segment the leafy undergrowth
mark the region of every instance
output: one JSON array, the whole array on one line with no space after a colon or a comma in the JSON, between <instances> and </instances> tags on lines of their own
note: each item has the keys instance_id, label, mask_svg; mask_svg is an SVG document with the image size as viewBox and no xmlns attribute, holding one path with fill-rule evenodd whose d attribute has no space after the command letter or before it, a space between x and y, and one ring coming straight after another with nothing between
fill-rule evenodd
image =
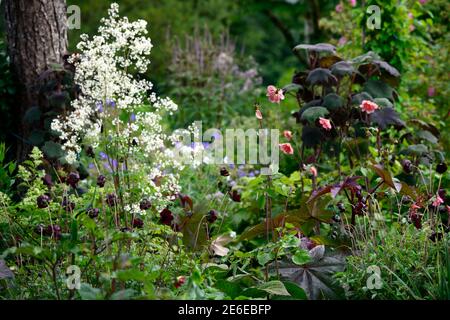
<instances>
[{"instance_id":1,"label":"leafy undergrowth","mask_svg":"<svg viewBox=\"0 0 450 320\"><path fill-rule=\"evenodd\" d=\"M27 160L19 165L4 162L5 147L0 148L0 298L12 299L445 299L449 297L450 274L448 256L450 197L446 192L449 182L445 153L440 143L440 129L424 119L412 119L398 111L402 105L397 92L401 77L399 71L372 52L351 58L342 58L331 44L300 44L293 49L296 53L307 57L308 67L293 74L291 83L281 88L272 85L267 88L267 103L254 104L255 115L242 121L257 128L276 127L282 131L279 147L281 162L273 161L267 165L237 164L226 156L220 166L211 163L221 135L195 143L180 141L180 133L167 134L165 118L177 112L178 106L168 98L161 98L150 92L153 85L142 76L146 71L152 46L143 21L132 22L118 15L118 6L113 4L96 37L83 37L78 49L82 52L68 59L68 65L56 69L55 76L69 77L66 90L72 92L75 82L80 91L57 100L62 111L49 115L36 107L36 121L45 119L46 129ZM198 127L188 127L187 133L196 136ZM209 119L219 123L222 114ZM261 140L265 131L261 129L258 133Z\"/></svg>"}]
</instances>

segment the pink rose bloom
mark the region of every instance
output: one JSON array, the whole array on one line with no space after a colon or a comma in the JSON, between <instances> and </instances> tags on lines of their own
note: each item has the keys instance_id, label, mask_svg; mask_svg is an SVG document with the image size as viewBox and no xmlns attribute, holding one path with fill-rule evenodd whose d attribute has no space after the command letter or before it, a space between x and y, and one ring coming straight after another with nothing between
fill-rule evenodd
<instances>
[{"instance_id":1,"label":"pink rose bloom","mask_svg":"<svg viewBox=\"0 0 450 320\"><path fill-rule=\"evenodd\" d=\"M355 7L357 3L357 1L355 0L349 0L349 4L353 7Z\"/></svg>"},{"instance_id":2,"label":"pink rose bloom","mask_svg":"<svg viewBox=\"0 0 450 320\"><path fill-rule=\"evenodd\" d=\"M256 110L255 114L257 119L260 120L264 119L263 118L262 114L260 110Z\"/></svg>"},{"instance_id":3,"label":"pink rose bloom","mask_svg":"<svg viewBox=\"0 0 450 320\"><path fill-rule=\"evenodd\" d=\"M283 133L284 137L289 140L293 139L292 138L292 132L287 130L286 129Z\"/></svg>"},{"instance_id":4,"label":"pink rose bloom","mask_svg":"<svg viewBox=\"0 0 450 320\"><path fill-rule=\"evenodd\" d=\"M411 32L415 30L415 27L412 23L409 27L409 31Z\"/></svg>"},{"instance_id":5,"label":"pink rose bloom","mask_svg":"<svg viewBox=\"0 0 450 320\"><path fill-rule=\"evenodd\" d=\"M282 143L284 144L279 144L280 150L285 154L291 155L295 152L294 151L290 143Z\"/></svg>"},{"instance_id":6,"label":"pink rose bloom","mask_svg":"<svg viewBox=\"0 0 450 320\"><path fill-rule=\"evenodd\" d=\"M363 100L360 106L360 107L362 110L363 111L367 113L367 114L371 114L372 113L380 107L375 103L367 100Z\"/></svg>"},{"instance_id":7,"label":"pink rose bloom","mask_svg":"<svg viewBox=\"0 0 450 320\"><path fill-rule=\"evenodd\" d=\"M435 88L433 87L429 87L427 91L429 97L433 97L435 94Z\"/></svg>"},{"instance_id":8,"label":"pink rose bloom","mask_svg":"<svg viewBox=\"0 0 450 320\"><path fill-rule=\"evenodd\" d=\"M315 177L317 177L318 173L317 169L315 168L317 167L311 166L309 170L311 174Z\"/></svg>"},{"instance_id":9,"label":"pink rose bloom","mask_svg":"<svg viewBox=\"0 0 450 320\"><path fill-rule=\"evenodd\" d=\"M434 200L432 204L434 207L438 207L443 203L444 203L443 199L438 195L436 195L436 199Z\"/></svg>"},{"instance_id":10,"label":"pink rose bloom","mask_svg":"<svg viewBox=\"0 0 450 320\"><path fill-rule=\"evenodd\" d=\"M338 3L340 4L336 5L335 10L337 13L341 13L343 11L343 7L342 3Z\"/></svg>"},{"instance_id":11,"label":"pink rose bloom","mask_svg":"<svg viewBox=\"0 0 450 320\"><path fill-rule=\"evenodd\" d=\"M331 130L332 128L332 126L330 120L320 117L319 120L320 125L326 130Z\"/></svg>"},{"instance_id":12,"label":"pink rose bloom","mask_svg":"<svg viewBox=\"0 0 450 320\"><path fill-rule=\"evenodd\" d=\"M275 103L280 103L281 100L284 100L285 96L284 98L283 90L282 89L278 89L274 86L273 85L269 85L267 88L267 96L270 102Z\"/></svg>"}]
</instances>

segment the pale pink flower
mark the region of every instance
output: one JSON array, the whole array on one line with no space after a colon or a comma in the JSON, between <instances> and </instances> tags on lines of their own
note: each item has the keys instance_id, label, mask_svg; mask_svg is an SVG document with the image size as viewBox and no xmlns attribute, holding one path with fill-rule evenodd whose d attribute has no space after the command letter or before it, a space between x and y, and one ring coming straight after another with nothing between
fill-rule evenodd
<instances>
[{"instance_id":1,"label":"pale pink flower","mask_svg":"<svg viewBox=\"0 0 450 320\"><path fill-rule=\"evenodd\" d=\"M431 87L428 87L427 93L429 97L433 97L435 94L435 88L430 86Z\"/></svg>"},{"instance_id":2,"label":"pale pink flower","mask_svg":"<svg viewBox=\"0 0 450 320\"><path fill-rule=\"evenodd\" d=\"M414 17L413 13L409 12L408 13L409 20L410 18L412 20Z\"/></svg>"},{"instance_id":3,"label":"pale pink flower","mask_svg":"<svg viewBox=\"0 0 450 320\"><path fill-rule=\"evenodd\" d=\"M357 5L357 1L355 0L350 0L348 1L351 6L354 7Z\"/></svg>"},{"instance_id":4,"label":"pale pink flower","mask_svg":"<svg viewBox=\"0 0 450 320\"><path fill-rule=\"evenodd\" d=\"M290 143L282 143L284 144L279 144L280 150L284 153L290 155L292 155L294 152L294 150Z\"/></svg>"},{"instance_id":5,"label":"pale pink flower","mask_svg":"<svg viewBox=\"0 0 450 320\"><path fill-rule=\"evenodd\" d=\"M419 2L423 5L428 1L426 0L419 0Z\"/></svg>"},{"instance_id":6,"label":"pale pink flower","mask_svg":"<svg viewBox=\"0 0 450 320\"><path fill-rule=\"evenodd\" d=\"M412 23L409 27L409 31L412 32L415 30L415 27Z\"/></svg>"},{"instance_id":7,"label":"pale pink flower","mask_svg":"<svg viewBox=\"0 0 450 320\"><path fill-rule=\"evenodd\" d=\"M309 170L311 174L315 177L317 177L318 173L318 171L316 167L312 166L311 166Z\"/></svg>"},{"instance_id":8,"label":"pale pink flower","mask_svg":"<svg viewBox=\"0 0 450 320\"><path fill-rule=\"evenodd\" d=\"M256 110L255 114L257 119L260 120L264 119L263 118L262 114L260 110Z\"/></svg>"},{"instance_id":9,"label":"pale pink flower","mask_svg":"<svg viewBox=\"0 0 450 320\"><path fill-rule=\"evenodd\" d=\"M289 140L293 139L292 138L292 132L287 130L286 129L283 133L284 137Z\"/></svg>"},{"instance_id":10,"label":"pale pink flower","mask_svg":"<svg viewBox=\"0 0 450 320\"><path fill-rule=\"evenodd\" d=\"M338 46L342 46L346 44L347 42L347 38L344 36L343 36L339 39L338 44Z\"/></svg>"},{"instance_id":11,"label":"pale pink flower","mask_svg":"<svg viewBox=\"0 0 450 320\"><path fill-rule=\"evenodd\" d=\"M275 103L280 103L282 99L283 101L285 98L285 97L282 89L278 89L274 86L273 85L269 85L267 88L267 96L270 102Z\"/></svg>"},{"instance_id":12,"label":"pale pink flower","mask_svg":"<svg viewBox=\"0 0 450 320\"><path fill-rule=\"evenodd\" d=\"M363 100L360 106L360 107L362 110L368 114L370 114L372 113L380 107L375 103L367 100Z\"/></svg>"},{"instance_id":13,"label":"pale pink flower","mask_svg":"<svg viewBox=\"0 0 450 320\"><path fill-rule=\"evenodd\" d=\"M411 206L411 210L415 210L413 211L420 209L421 207L415 203L414 202Z\"/></svg>"},{"instance_id":14,"label":"pale pink flower","mask_svg":"<svg viewBox=\"0 0 450 320\"><path fill-rule=\"evenodd\" d=\"M341 13L343 10L343 5L342 3L338 3L340 4L336 5L335 10L337 13Z\"/></svg>"},{"instance_id":15,"label":"pale pink flower","mask_svg":"<svg viewBox=\"0 0 450 320\"><path fill-rule=\"evenodd\" d=\"M444 203L443 199L438 195L436 195L436 199L434 200L432 204L434 207L438 207L443 203Z\"/></svg>"},{"instance_id":16,"label":"pale pink flower","mask_svg":"<svg viewBox=\"0 0 450 320\"><path fill-rule=\"evenodd\" d=\"M326 130L331 130L332 128L332 126L330 120L329 120L325 118L320 117L319 120L320 125Z\"/></svg>"}]
</instances>

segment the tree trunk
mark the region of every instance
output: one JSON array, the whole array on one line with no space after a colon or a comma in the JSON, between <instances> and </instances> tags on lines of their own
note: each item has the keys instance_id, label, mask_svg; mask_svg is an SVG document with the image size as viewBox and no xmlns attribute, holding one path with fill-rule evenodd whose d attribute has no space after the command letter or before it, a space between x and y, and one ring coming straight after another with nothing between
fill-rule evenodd
<instances>
[{"instance_id":1,"label":"tree trunk","mask_svg":"<svg viewBox=\"0 0 450 320\"><path fill-rule=\"evenodd\" d=\"M67 12L65 0L5 0L5 16L7 35L8 49L14 75L19 85L17 97L17 104L11 111L15 115L15 130L14 135L17 139L16 151L18 160L24 160L31 147L27 140L30 129L23 121L23 116L30 107L37 104L37 93L34 86L39 75L48 68L52 63L63 64L63 56L67 50Z\"/></svg>"}]
</instances>

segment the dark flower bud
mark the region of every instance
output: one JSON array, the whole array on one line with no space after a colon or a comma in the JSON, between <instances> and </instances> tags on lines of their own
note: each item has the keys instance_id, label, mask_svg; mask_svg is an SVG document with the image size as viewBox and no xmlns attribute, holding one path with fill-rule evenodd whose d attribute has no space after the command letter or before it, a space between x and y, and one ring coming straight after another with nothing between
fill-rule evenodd
<instances>
[{"instance_id":1,"label":"dark flower bud","mask_svg":"<svg viewBox=\"0 0 450 320\"><path fill-rule=\"evenodd\" d=\"M49 196L45 194L40 196L37 199L37 204L38 208L47 208L51 200Z\"/></svg>"},{"instance_id":2,"label":"dark flower bud","mask_svg":"<svg viewBox=\"0 0 450 320\"><path fill-rule=\"evenodd\" d=\"M63 207L65 211L70 212L74 210L75 208L75 203L71 201L66 197L63 197L63 202L62 200L61 206Z\"/></svg>"},{"instance_id":3,"label":"dark flower bud","mask_svg":"<svg viewBox=\"0 0 450 320\"><path fill-rule=\"evenodd\" d=\"M95 158L95 155L94 150L92 146L89 146L86 150L87 157L88 156L92 158Z\"/></svg>"},{"instance_id":4,"label":"dark flower bud","mask_svg":"<svg viewBox=\"0 0 450 320\"><path fill-rule=\"evenodd\" d=\"M231 194L231 199L235 202L241 202L241 195L237 192L239 191L233 190Z\"/></svg>"},{"instance_id":5,"label":"dark flower bud","mask_svg":"<svg viewBox=\"0 0 450 320\"><path fill-rule=\"evenodd\" d=\"M113 193L109 194L108 194L106 198L106 203L111 207L112 207L116 206L117 202L117 196Z\"/></svg>"},{"instance_id":6,"label":"dark flower bud","mask_svg":"<svg viewBox=\"0 0 450 320\"><path fill-rule=\"evenodd\" d=\"M133 228L142 228L144 224L143 220L139 218L134 218L132 222Z\"/></svg>"},{"instance_id":7,"label":"dark flower bud","mask_svg":"<svg viewBox=\"0 0 450 320\"><path fill-rule=\"evenodd\" d=\"M413 223L416 228L417 229L421 229L422 225L422 216L418 213L414 211L411 211L409 215L409 220L410 218L411 223Z\"/></svg>"},{"instance_id":8,"label":"dark flower bud","mask_svg":"<svg viewBox=\"0 0 450 320\"><path fill-rule=\"evenodd\" d=\"M94 218L98 217L99 213L99 209L97 208L90 208L87 212L87 213L90 218Z\"/></svg>"},{"instance_id":9,"label":"dark flower bud","mask_svg":"<svg viewBox=\"0 0 450 320\"><path fill-rule=\"evenodd\" d=\"M403 159L401 163L403 168L404 172L408 174L412 172L413 168L412 166L412 162L411 161L407 159Z\"/></svg>"},{"instance_id":10,"label":"dark flower bud","mask_svg":"<svg viewBox=\"0 0 450 320\"><path fill-rule=\"evenodd\" d=\"M61 227L58 225L52 224L54 225L48 225L48 226L44 228L43 233L45 236L54 237L55 239L59 239L61 236Z\"/></svg>"},{"instance_id":11,"label":"dark flower bud","mask_svg":"<svg viewBox=\"0 0 450 320\"><path fill-rule=\"evenodd\" d=\"M175 288L177 288L177 289L183 285L185 283L186 279L184 276L181 276L177 277L177 278L174 284Z\"/></svg>"},{"instance_id":12,"label":"dark flower bud","mask_svg":"<svg viewBox=\"0 0 450 320\"><path fill-rule=\"evenodd\" d=\"M140 203L140 209L142 210L146 210L150 209L152 205L150 201L147 199L143 199Z\"/></svg>"},{"instance_id":13,"label":"dark flower bud","mask_svg":"<svg viewBox=\"0 0 450 320\"><path fill-rule=\"evenodd\" d=\"M44 174L46 175L42 178L44 185L45 185L50 188L53 186L53 183L51 175L47 174Z\"/></svg>"},{"instance_id":14,"label":"dark flower bud","mask_svg":"<svg viewBox=\"0 0 450 320\"><path fill-rule=\"evenodd\" d=\"M43 224L39 224L35 227L34 231L38 234L40 234L40 235L44 233L45 227Z\"/></svg>"},{"instance_id":15,"label":"dark flower bud","mask_svg":"<svg viewBox=\"0 0 450 320\"><path fill-rule=\"evenodd\" d=\"M227 169L223 167L220 169L220 172L221 176L229 176L229 173Z\"/></svg>"},{"instance_id":16,"label":"dark flower bud","mask_svg":"<svg viewBox=\"0 0 450 320\"><path fill-rule=\"evenodd\" d=\"M66 180L66 183L70 185L71 187L76 188L76 186L80 180L80 176L78 172L71 172L68 176Z\"/></svg>"},{"instance_id":17,"label":"dark flower bud","mask_svg":"<svg viewBox=\"0 0 450 320\"><path fill-rule=\"evenodd\" d=\"M164 224L169 226L171 225L174 218L171 211L167 208L166 208L162 210L160 214L160 221Z\"/></svg>"},{"instance_id":18,"label":"dark flower bud","mask_svg":"<svg viewBox=\"0 0 450 320\"><path fill-rule=\"evenodd\" d=\"M441 163L437 165L436 170L437 173L442 174L446 172L447 170L447 166L445 162L441 162Z\"/></svg>"},{"instance_id":19,"label":"dark flower bud","mask_svg":"<svg viewBox=\"0 0 450 320\"><path fill-rule=\"evenodd\" d=\"M210 210L208 213L207 218L208 222L213 223L217 220L218 216L217 211L215 210Z\"/></svg>"},{"instance_id":20,"label":"dark flower bud","mask_svg":"<svg viewBox=\"0 0 450 320\"><path fill-rule=\"evenodd\" d=\"M97 179L97 185L101 188L103 188L106 182L106 177L102 175L99 175Z\"/></svg>"}]
</instances>

